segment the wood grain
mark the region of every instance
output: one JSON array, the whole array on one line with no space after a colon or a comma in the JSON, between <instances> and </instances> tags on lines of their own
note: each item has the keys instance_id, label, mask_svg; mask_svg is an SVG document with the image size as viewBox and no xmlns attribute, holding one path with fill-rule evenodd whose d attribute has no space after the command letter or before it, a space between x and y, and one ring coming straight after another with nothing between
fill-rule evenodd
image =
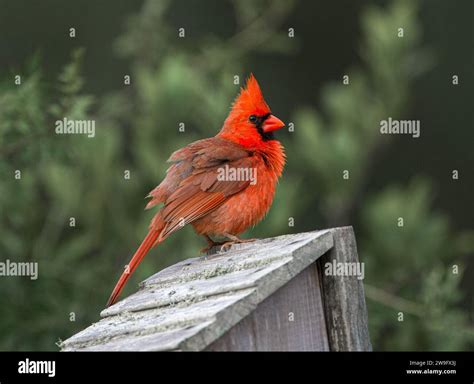
<instances>
[{"instance_id":1,"label":"wood grain","mask_svg":"<svg viewBox=\"0 0 474 384\"><path fill-rule=\"evenodd\" d=\"M256 310L242 320L225 334L206 349L210 351L328 351L329 347L320 288L318 265L314 263L261 303Z\"/></svg>"},{"instance_id":2,"label":"wood grain","mask_svg":"<svg viewBox=\"0 0 474 384\"><path fill-rule=\"evenodd\" d=\"M363 283L355 276L331 276L324 273L324 265L333 261L345 263L359 263L355 238L352 227L343 227L330 230L334 239L334 247L317 262L320 266L324 309L328 331L330 350L335 351L371 351L371 346L368 329L368 320Z\"/></svg>"}]
</instances>

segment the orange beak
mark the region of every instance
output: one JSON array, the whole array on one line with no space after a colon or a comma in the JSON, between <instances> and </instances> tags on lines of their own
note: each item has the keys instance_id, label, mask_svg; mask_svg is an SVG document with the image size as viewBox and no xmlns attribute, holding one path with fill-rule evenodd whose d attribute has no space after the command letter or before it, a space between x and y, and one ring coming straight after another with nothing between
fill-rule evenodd
<instances>
[{"instance_id":1,"label":"orange beak","mask_svg":"<svg viewBox=\"0 0 474 384\"><path fill-rule=\"evenodd\" d=\"M273 115L270 115L263 123L262 128L265 133L277 130L284 127L286 125L282 121Z\"/></svg>"}]
</instances>

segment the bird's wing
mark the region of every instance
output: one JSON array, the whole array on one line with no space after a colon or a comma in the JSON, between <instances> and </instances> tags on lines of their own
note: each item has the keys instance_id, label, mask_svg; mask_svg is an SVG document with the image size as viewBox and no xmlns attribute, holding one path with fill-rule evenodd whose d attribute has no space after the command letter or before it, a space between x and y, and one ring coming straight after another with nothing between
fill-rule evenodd
<instances>
[{"instance_id":1,"label":"bird's wing","mask_svg":"<svg viewBox=\"0 0 474 384\"><path fill-rule=\"evenodd\" d=\"M218 207L226 201L228 197L242 191L250 184L251 180L230 180L222 177L223 168L227 168L228 175L233 170L255 168L255 157L238 145L226 140L218 138L212 138L195 142L176 152L169 159L174 163L168 171L165 180L149 194L153 199L147 207L153 206L161 203L165 204L152 222L152 228L158 221L163 228L160 235L160 240L186 225L204 216Z\"/></svg>"}]
</instances>

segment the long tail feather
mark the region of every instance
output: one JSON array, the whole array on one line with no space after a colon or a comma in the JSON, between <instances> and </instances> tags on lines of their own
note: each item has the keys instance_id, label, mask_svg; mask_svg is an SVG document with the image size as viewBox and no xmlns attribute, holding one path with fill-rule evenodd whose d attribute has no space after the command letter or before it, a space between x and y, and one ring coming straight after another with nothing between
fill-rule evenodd
<instances>
[{"instance_id":1,"label":"long tail feather","mask_svg":"<svg viewBox=\"0 0 474 384\"><path fill-rule=\"evenodd\" d=\"M157 242L157 240L161 231L151 229L133 256L130 262L122 274L115 287L107 303L107 307L114 304L116 301L127 281L131 275L145 256L149 251Z\"/></svg>"}]
</instances>

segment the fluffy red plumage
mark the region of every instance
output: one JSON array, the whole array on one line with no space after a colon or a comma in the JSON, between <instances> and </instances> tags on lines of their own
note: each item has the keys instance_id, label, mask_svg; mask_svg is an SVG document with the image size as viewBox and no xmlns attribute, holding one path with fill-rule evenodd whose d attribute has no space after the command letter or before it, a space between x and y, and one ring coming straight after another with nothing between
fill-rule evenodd
<instances>
[{"instance_id":1,"label":"fluffy red plumage","mask_svg":"<svg viewBox=\"0 0 474 384\"><path fill-rule=\"evenodd\" d=\"M224 244L243 241L236 236L260 221L268 211L272 203L278 178L281 176L285 162L284 148L273 136L273 131L283 127L284 123L272 115L255 78L252 74L247 81L246 87L241 89L220 132L214 137L197 141L173 153L169 160L172 164L168 170L165 179L148 195L151 199L146 208L163 205L151 221L148 234L145 238L117 283L106 306L114 304L127 280L150 249L187 224L191 224L197 233L206 237L210 246L221 243L215 243L210 236L225 237L233 241ZM223 169L228 170L227 175L235 175L224 178Z\"/></svg>"}]
</instances>

